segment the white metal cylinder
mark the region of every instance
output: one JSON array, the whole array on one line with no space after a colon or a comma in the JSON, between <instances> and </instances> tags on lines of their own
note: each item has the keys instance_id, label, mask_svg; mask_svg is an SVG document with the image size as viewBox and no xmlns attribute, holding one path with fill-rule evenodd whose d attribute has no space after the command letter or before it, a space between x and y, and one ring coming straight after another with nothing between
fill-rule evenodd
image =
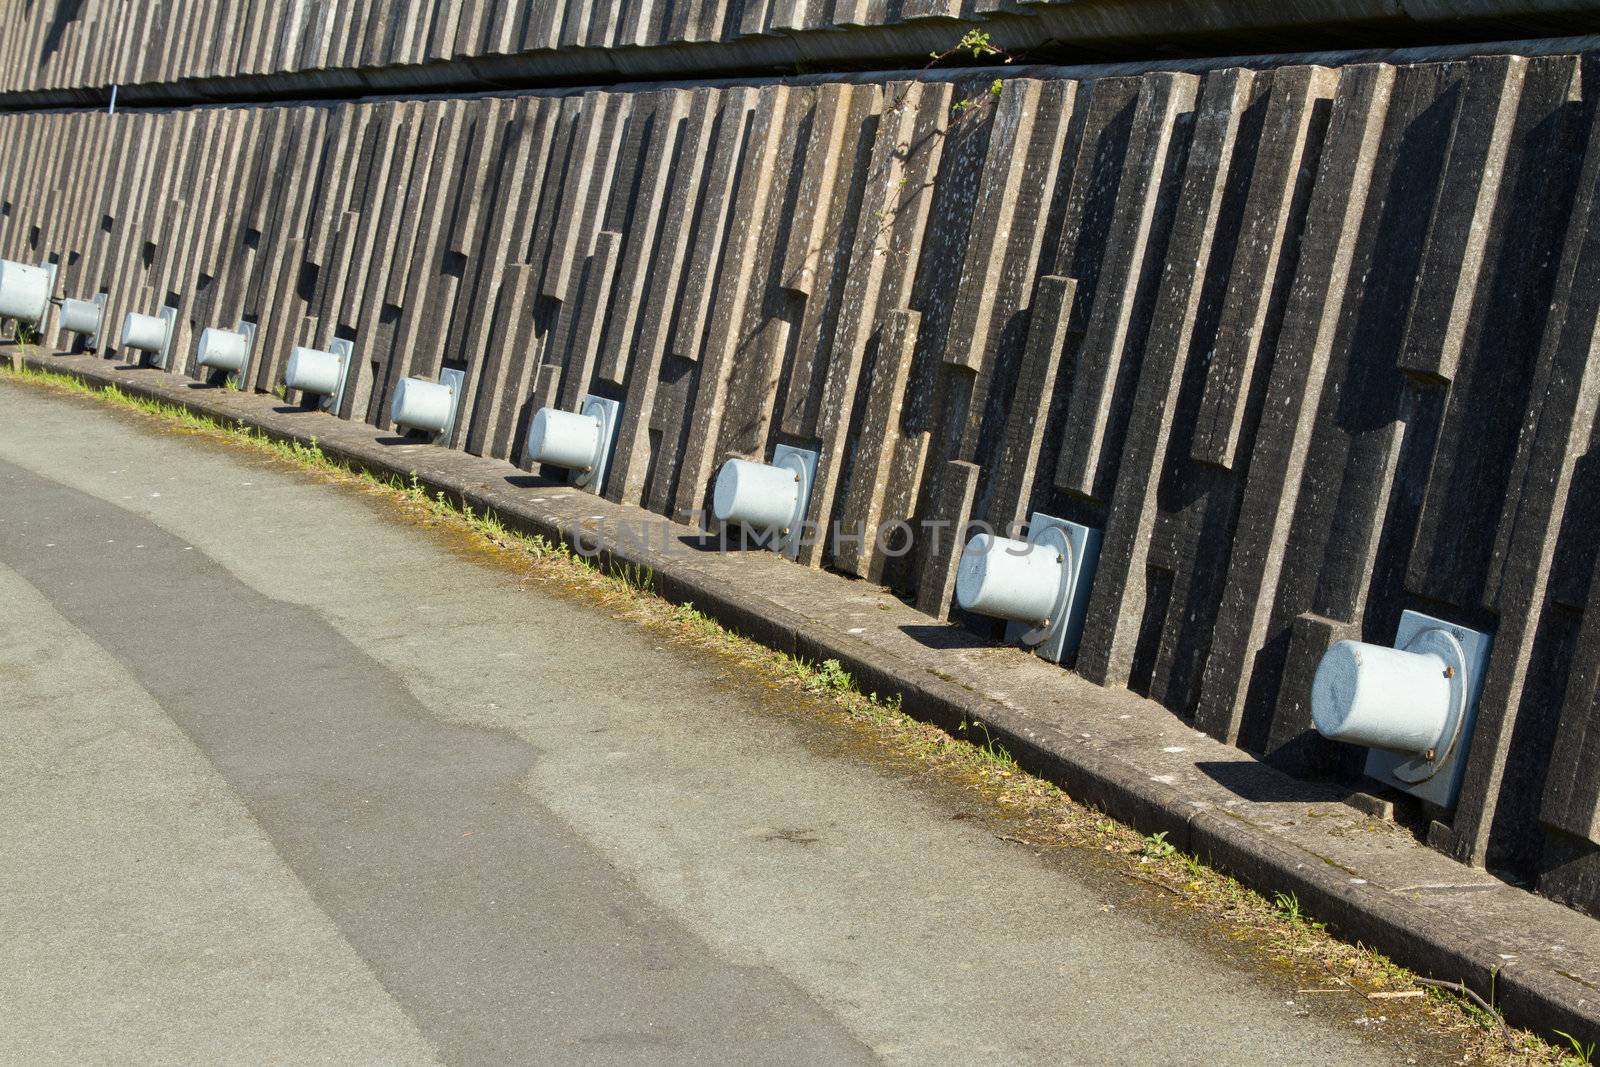
<instances>
[{"instance_id":1,"label":"white metal cylinder","mask_svg":"<svg viewBox=\"0 0 1600 1067\"><path fill-rule=\"evenodd\" d=\"M537 411L530 426L527 438L527 457L534 462L583 471L592 469L597 457L602 436L602 422L593 416L546 407Z\"/></svg>"},{"instance_id":2,"label":"white metal cylinder","mask_svg":"<svg viewBox=\"0 0 1600 1067\"><path fill-rule=\"evenodd\" d=\"M233 331L216 328L207 328L202 333L197 348L197 361L200 366L234 372L239 372L244 368L249 348L248 339L242 334Z\"/></svg>"},{"instance_id":3,"label":"white metal cylinder","mask_svg":"<svg viewBox=\"0 0 1600 1067\"><path fill-rule=\"evenodd\" d=\"M1312 713L1317 732L1331 739L1412 755L1423 755L1439 745L1449 719L1451 692L1444 661L1436 656L1409 652L1383 646L1346 640L1337 642L1324 655L1313 678Z\"/></svg>"},{"instance_id":4,"label":"white metal cylinder","mask_svg":"<svg viewBox=\"0 0 1600 1067\"><path fill-rule=\"evenodd\" d=\"M799 476L794 469L752 462L740 459L729 459L719 471L713 495L713 513L718 522L739 522L758 530L781 530L789 528L794 519L801 490Z\"/></svg>"},{"instance_id":5,"label":"white metal cylinder","mask_svg":"<svg viewBox=\"0 0 1600 1067\"><path fill-rule=\"evenodd\" d=\"M102 307L99 303L70 298L63 300L60 307L59 320L60 327L66 331L89 335L96 335L101 331Z\"/></svg>"},{"instance_id":6,"label":"white metal cylinder","mask_svg":"<svg viewBox=\"0 0 1600 1067\"><path fill-rule=\"evenodd\" d=\"M131 312L126 315L121 342L122 346L148 352L159 352L167 341L167 323L162 318Z\"/></svg>"},{"instance_id":7,"label":"white metal cylinder","mask_svg":"<svg viewBox=\"0 0 1600 1067\"><path fill-rule=\"evenodd\" d=\"M45 317L51 295L49 273L42 268L7 260L0 260L0 318L9 318L28 323L38 323Z\"/></svg>"},{"instance_id":8,"label":"white metal cylinder","mask_svg":"<svg viewBox=\"0 0 1600 1067\"><path fill-rule=\"evenodd\" d=\"M294 347L291 352L285 370L285 384L287 388L318 395L334 395L338 390L343 370L341 357L332 353L305 347Z\"/></svg>"},{"instance_id":9,"label":"white metal cylinder","mask_svg":"<svg viewBox=\"0 0 1600 1067\"><path fill-rule=\"evenodd\" d=\"M391 418L398 426L433 433L441 432L449 422L452 409L452 391L447 385L409 377L402 380L396 388L391 407Z\"/></svg>"},{"instance_id":10,"label":"white metal cylinder","mask_svg":"<svg viewBox=\"0 0 1600 1067\"><path fill-rule=\"evenodd\" d=\"M1007 620L1037 625L1049 620L1057 604L1066 565L1057 547L980 533L974 536L965 547L958 568L956 588L958 603L966 610Z\"/></svg>"}]
</instances>

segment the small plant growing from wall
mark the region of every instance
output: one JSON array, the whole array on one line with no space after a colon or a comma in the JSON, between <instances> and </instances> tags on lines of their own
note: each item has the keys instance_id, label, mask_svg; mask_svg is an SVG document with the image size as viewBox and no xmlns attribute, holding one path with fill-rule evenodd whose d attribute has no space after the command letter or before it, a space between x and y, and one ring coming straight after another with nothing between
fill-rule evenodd
<instances>
[{"instance_id":1,"label":"small plant growing from wall","mask_svg":"<svg viewBox=\"0 0 1600 1067\"><path fill-rule=\"evenodd\" d=\"M989 34L978 30L969 30L954 47L943 52L930 53L929 68L956 54L967 52L974 58L1002 57L1005 63L1012 63L1016 58L1003 48L993 43ZM1002 91L1003 79L994 78L984 94L966 97L954 103L951 108L959 120L987 99L997 98Z\"/></svg>"},{"instance_id":2,"label":"small plant growing from wall","mask_svg":"<svg viewBox=\"0 0 1600 1067\"><path fill-rule=\"evenodd\" d=\"M988 33L974 29L968 31L951 47L942 51L930 52L928 61L922 69L927 72L954 56L967 54L976 59L987 59L998 56L1005 64L1013 63L1018 57L994 42ZM952 111L958 119L963 118L980 104L998 97L1002 91L1003 79L994 78L984 92L977 95L965 97L952 104ZM900 109L905 103L906 95L903 91L885 107L886 113Z\"/></svg>"},{"instance_id":3,"label":"small plant growing from wall","mask_svg":"<svg viewBox=\"0 0 1600 1067\"><path fill-rule=\"evenodd\" d=\"M942 51L930 52L928 61L923 68L924 73L953 57L965 55L981 60L999 57L1007 65L1018 57L994 42L988 33L971 28L954 45ZM951 105L952 123L941 133L947 137L951 131L985 109L981 105L997 101L1003 90L1003 78L994 78L982 92L961 98ZM876 237L880 241L891 226L900 208L918 194L932 185L931 180L913 189L909 177L901 177L896 188L902 194L898 202L876 213L879 225ZM884 115L892 114L905 106L909 95L904 88L886 104ZM898 145L902 161L908 162L917 154L911 145Z\"/></svg>"}]
</instances>

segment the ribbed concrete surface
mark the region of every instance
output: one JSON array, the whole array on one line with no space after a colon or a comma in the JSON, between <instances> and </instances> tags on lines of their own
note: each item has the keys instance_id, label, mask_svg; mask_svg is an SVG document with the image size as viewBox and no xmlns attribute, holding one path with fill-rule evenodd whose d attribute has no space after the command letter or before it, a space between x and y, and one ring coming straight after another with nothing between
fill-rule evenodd
<instances>
[{"instance_id":1,"label":"ribbed concrete surface","mask_svg":"<svg viewBox=\"0 0 1600 1067\"><path fill-rule=\"evenodd\" d=\"M395 0L9 0L0 32L0 103L39 106L103 101L114 84L134 100L224 100L244 94L294 96L427 87L654 78L757 70L782 74L824 69L895 66L952 48L968 28L978 28L1013 53L1037 58L1223 54L1517 39L1594 32L1597 6L1592 0L1208 0L544 0L540 2Z\"/></svg>"},{"instance_id":2,"label":"ribbed concrete surface","mask_svg":"<svg viewBox=\"0 0 1600 1067\"><path fill-rule=\"evenodd\" d=\"M262 331L251 384L273 390L291 346L353 337L358 355L342 413L381 426L401 378L462 369L467 393L452 446L514 460L532 410L599 392L622 403L621 428L605 495L684 521L703 507L718 464L729 455L763 458L781 441L821 452L810 518L830 534L800 559L896 588L935 619L949 615L959 538L937 534L975 519L1010 528L1037 510L1105 529L1106 542L1076 671L1150 696L1207 732L1304 776L1356 780L1361 753L1321 742L1310 729L1309 680L1322 650L1345 636L1387 643L1408 606L1496 634L1464 796L1426 835L1451 855L1513 871L1561 899L1600 908L1600 728L1594 697L1600 669L1594 466L1583 459L1596 426L1600 153L1585 57L1560 53L1404 64L1362 63L1070 78L1039 67L992 88L989 75L914 81L855 79L117 114L55 113L0 116L0 250L13 258L59 260L65 294L109 293L112 336L128 310L179 309L173 370L188 374L199 329L249 319ZM900 520L921 531L902 557L855 536Z\"/></svg>"}]
</instances>

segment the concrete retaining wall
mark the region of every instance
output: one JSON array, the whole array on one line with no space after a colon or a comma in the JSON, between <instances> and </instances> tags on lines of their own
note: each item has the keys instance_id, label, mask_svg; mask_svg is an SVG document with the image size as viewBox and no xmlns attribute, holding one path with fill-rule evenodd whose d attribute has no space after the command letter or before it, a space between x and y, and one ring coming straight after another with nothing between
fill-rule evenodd
<instances>
[{"instance_id":1,"label":"concrete retaining wall","mask_svg":"<svg viewBox=\"0 0 1600 1067\"><path fill-rule=\"evenodd\" d=\"M1600 531L1592 443L1600 366L1600 154L1589 60L1568 54L1396 66L1377 64L1073 79L1043 76L882 83L857 79L298 106L0 115L0 252L13 259L60 261L65 295L110 294L110 322L169 303L181 313L173 371L187 375L198 330L247 318L262 328L253 386L274 389L291 345L352 337L358 357L342 415L381 425L400 378L462 368L469 384L453 447L514 460L531 411L596 391L622 402L621 433L605 495L684 520L704 505L716 466L729 455L764 458L778 441L821 451L811 519L851 530L888 521L1017 524L1034 508L1106 530L1077 672L1148 695L1206 731L1306 776L1354 779L1361 757L1310 732L1309 677L1325 647L1344 636L1387 643L1408 606L1495 633L1494 651L1463 799L1429 834L1437 848L1536 878L1555 897L1600 910L1600 611L1589 611ZM904 557L835 538L800 560L896 587L936 619L949 615L958 538L922 535Z\"/></svg>"},{"instance_id":2,"label":"concrete retaining wall","mask_svg":"<svg viewBox=\"0 0 1600 1067\"><path fill-rule=\"evenodd\" d=\"M929 53L950 49L968 27L979 26L1010 52L1036 62L1401 46L1595 33L1597 0L1110 0L542 0L533 3L463 0L11 0L0 28L0 107L84 104L104 100L114 84L130 102L236 99L246 94L286 97L444 86L530 85L534 80L607 81L734 72L795 74L841 66L920 66Z\"/></svg>"}]
</instances>

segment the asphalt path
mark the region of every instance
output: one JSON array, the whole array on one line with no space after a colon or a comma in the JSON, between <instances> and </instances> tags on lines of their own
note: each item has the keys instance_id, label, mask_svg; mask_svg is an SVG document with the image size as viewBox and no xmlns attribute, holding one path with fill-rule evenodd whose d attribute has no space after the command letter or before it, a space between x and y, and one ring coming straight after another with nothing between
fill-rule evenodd
<instances>
[{"instance_id":1,"label":"asphalt path","mask_svg":"<svg viewBox=\"0 0 1600 1067\"><path fill-rule=\"evenodd\" d=\"M0 866L0 1060L10 1063L750 1063L1405 1064L1383 1040L1291 1002L1279 986L1151 919L1113 905L1105 887L999 840L976 821L952 819L948 803L867 762L828 754L754 708L773 692L583 601L521 586L343 489L214 444L161 432L90 403L0 381Z\"/></svg>"}]
</instances>

